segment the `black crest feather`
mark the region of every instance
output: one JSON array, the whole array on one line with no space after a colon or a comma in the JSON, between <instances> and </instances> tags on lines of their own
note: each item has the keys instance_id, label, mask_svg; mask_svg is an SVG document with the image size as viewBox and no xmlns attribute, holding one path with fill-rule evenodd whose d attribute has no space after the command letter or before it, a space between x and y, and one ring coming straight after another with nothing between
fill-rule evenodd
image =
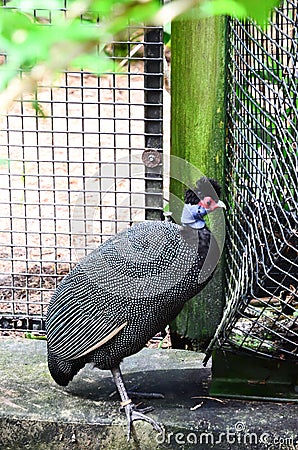
<instances>
[{"instance_id":1,"label":"black crest feather","mask_svg":"<svg viewBox=\"0 0 298 450\"><path fill-rule=\"evenodd\" d=\"M221 187L219 183L214 179L205 177L201 177L196 183L196 186L192 189L187 189L185 192L184 199L185 203L194 204L198 204L200 200L207 196L212 197L216 202L220 198L221 192Z\"/></svg>"}]
</instances>

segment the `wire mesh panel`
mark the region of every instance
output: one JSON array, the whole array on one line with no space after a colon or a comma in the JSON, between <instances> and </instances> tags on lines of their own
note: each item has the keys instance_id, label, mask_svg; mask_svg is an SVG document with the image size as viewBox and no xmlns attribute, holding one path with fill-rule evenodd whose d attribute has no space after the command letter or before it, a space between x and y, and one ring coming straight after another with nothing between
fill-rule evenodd
<instances>
[{"instance_id":1,"label":"wire mesh panel","mask_svg":"<svg viewBox=\"0 0 298 450\"><path fill-rule=\"evenodd\" d=\"M227 307L224 317L210 348L215 344L219 347L246 350L282 359L297 358L298 338L298 238L297 215L298 185L297 179L298 161L297 147L298 125L298 99L297 95L298 59L297 45L298 27L297 2L285 1L279 9L275 11L267 32L250 23L243 24L237 20L230 21L230 40L228 102L228 143L227 178L229 205L230 209L227 220Z\"/></svg>"},{"instance_id":2,"label":"wire mesh panel","mask_svg":"<svg viewBox=\"0 0 298 450\"><path fill-rule=\"evenodd\" d=\"M25 330L44 330L44 321L49 300L57 284L78 260L110 236L136 222L152 216L160 219L163 205L161 165L157 163L151 171L143 156L149 138L154 136L154 150L159 154L162 150L162 125L163 45L161 28L150 29L129 26L117 42L111 42L106 48L107 55L119 64L115 72L98 77L90 72L69 69L57 78L54 86L39 85L36 93L16 102L6 118L1 133L0 176L1 183L0 278L0 329L8 333L10 329ZM35 18L46 26L51 23L51 12L46 10L35 11ZM148 106L156 108L154 118L149 118L156 126L145 126ZM148 204L145 198L149 195L154 196L155 201ZM148 48L154 45L154 55L148 56ZM147 38L149 32L155 36L154 41ZM149 177L152 183L148 188L145 181ZM154 70L148 70L153 62ZM151 85L147 78L155 80ZM155 101L152 97L152 92L156 93ZM65 0L64 9L68 6Z\"/></svg>"}]
</instances>

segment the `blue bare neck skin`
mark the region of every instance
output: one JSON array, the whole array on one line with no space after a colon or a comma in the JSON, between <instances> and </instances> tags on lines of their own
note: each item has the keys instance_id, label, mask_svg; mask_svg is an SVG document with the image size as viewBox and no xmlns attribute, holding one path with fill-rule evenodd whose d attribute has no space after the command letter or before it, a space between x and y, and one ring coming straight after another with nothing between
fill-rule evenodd
<instances>
[{"instance_id":1,"label":"blue bare neck skin","mask_svg":"<svg viewBox=\"0 0 298 450\"><path fill-rule=\"evenodd\" d=\"M205 222L203 218L208 212L205 208L199 205L185 204L182 213L181 220L181 224L184 226L188 226L194 229L201 229L205 227Z\"/></svg>"}]
</instances>

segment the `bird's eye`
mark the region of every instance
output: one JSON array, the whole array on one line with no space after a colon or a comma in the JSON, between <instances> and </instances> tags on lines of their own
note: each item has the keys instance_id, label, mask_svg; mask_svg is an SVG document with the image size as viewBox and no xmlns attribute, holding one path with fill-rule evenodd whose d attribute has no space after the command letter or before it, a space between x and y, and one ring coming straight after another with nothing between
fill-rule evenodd
<instances>
[{"instance_id":1,"label":"bird's eye","mask_svg":"<svg viewBox=\"0 0 298 450\"><path fill-rule=\"evenodd\" d=\"M211 204L211 200L208 200L207 202L207 206L210 206Z\"/></svg>"}]
</instances>

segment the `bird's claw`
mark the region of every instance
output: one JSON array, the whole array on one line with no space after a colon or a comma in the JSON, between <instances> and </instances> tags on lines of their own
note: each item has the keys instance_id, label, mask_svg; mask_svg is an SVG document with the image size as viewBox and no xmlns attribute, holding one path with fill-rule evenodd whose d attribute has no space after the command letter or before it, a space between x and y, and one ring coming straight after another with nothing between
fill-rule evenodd
<instances>
[{"instance_id":1,"label":"bird's claw","mask_svg":"<svg viewBox=\"0 0 298 450\"><path fill-rule=\"evenodd\" d=\"M125 406L125 410L127 418L128 423L127 440L128 441L130 440L132 427L134 422L138 420L142 420L147 422L151 424L154 430L160 433L162 433L162 425L150 417L149 417L144 414L153 410L153 407L149 407L141 409L136 409L136 407L133 403L129 403L129 404Z\"/></svg>"},{"instance_id":2,"label":"bird's claw","mask_svg":"<svg viewBox=\"0 0 298 450\"><path fill-rule=\"evenodd\" d=\"M152 408L136 409L136 406L132 402L128 395L124 384L122 375L119 366L118 366L111 369L116 386L120 395L121 401L121 405L125 410L128 425L128 429L127 438L129 442L133 426L133 422L138 420L142 420L150 423L155 430L161 433L163 430L161 425L153 419L144 414L152 410Z\"/></svg>"}]
</instances>

